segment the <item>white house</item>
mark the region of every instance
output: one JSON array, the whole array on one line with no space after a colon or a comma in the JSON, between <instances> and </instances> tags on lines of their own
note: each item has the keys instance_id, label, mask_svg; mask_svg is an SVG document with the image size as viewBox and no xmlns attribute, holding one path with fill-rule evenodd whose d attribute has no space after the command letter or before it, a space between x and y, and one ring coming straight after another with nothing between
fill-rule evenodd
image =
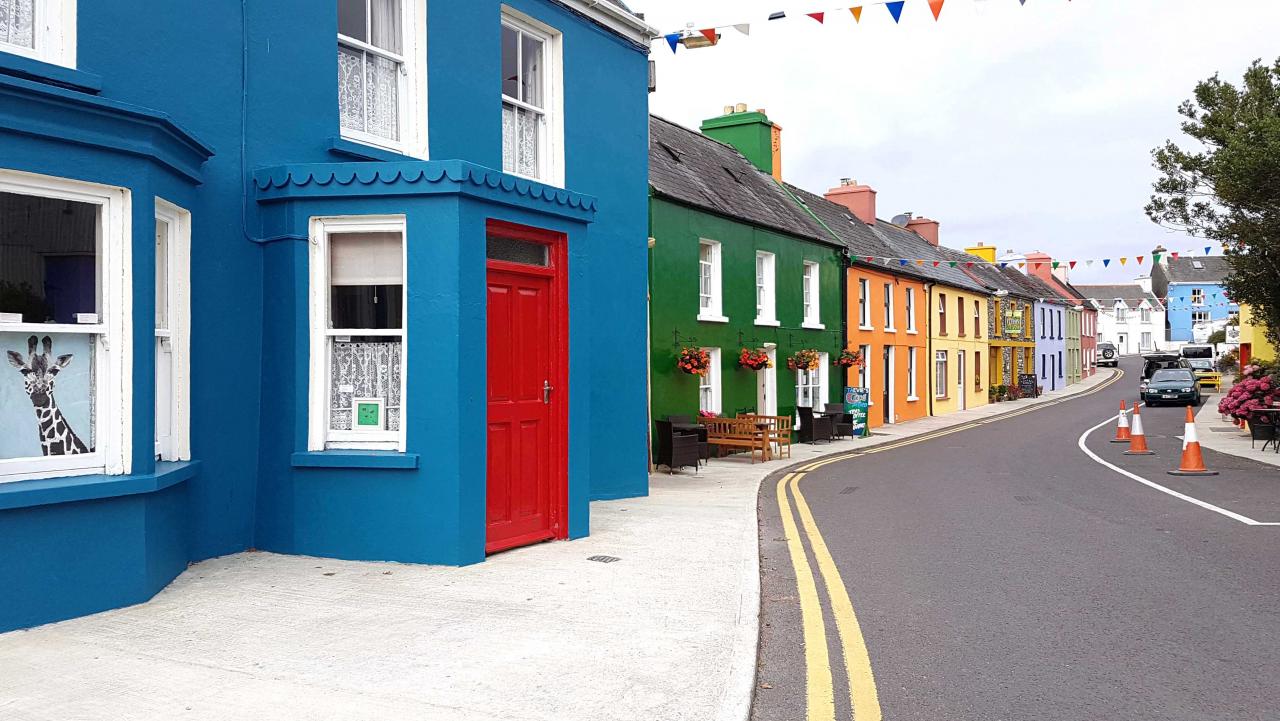
<instances>
[{"instance_id":1,"label":"white house","mask_svg":"<svg viewBox=\"0 0 1280 721\"><path fill-rule=\"evenodd\" d=\"M1098 311L1097 341L1114 343L1121 355L1149 352L1165 349L1164 332L1166 320L1166 308L1152 292L1149 278L1144 277L1131 284L1109 285L1078 285L1074 286L1086 297L1086 304Z\"/></svg>"}]
</instances>

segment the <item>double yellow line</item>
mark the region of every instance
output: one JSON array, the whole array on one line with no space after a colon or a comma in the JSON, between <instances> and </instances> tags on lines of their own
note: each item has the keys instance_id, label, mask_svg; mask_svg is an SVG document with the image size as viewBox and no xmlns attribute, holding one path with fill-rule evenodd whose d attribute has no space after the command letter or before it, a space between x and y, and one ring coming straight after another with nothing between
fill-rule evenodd
<instances>
[{"instance_id":1,"label":"double yellow line","mask_svg":"<svg viewBox=\"0 0 1280 721\"><path fill-rule=\"evenodd\" d=\"M804 465L784 475L777 483L776 493L784 534L795 573L800 604L806 668L806 705L808 721L835 721L835 693L827 639L826 622L816 580L792 510L792 497L828 597L842 652L853 719L857 721L881 721L882 714L867 647L845 584L799 486L800 481L816 469L860 456L888 451L1026 414L1099 392L1123 377L1122 371L1089 391L1024 409L856 452L838 455Z\"/></svg>"}]
</instances>

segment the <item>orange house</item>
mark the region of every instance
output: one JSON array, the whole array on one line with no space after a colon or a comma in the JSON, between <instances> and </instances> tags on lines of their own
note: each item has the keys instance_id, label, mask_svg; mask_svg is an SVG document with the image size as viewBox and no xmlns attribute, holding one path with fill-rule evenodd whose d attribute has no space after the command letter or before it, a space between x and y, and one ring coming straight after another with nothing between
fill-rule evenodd
<instances>
[{"instance_id":1,"label":"orange house","mask_svg":"<svg viewBox=\"0 0 1280 721\"><path fill-rule=\"evenodd\" d=\"M847 269L848 288L847 309L849 347L863 355L863 365L849 369L846 382L849 386L867 388L870 394L869 423L872 428L922 418L928 416L929 371L933 366L927 355L928 334L925 322L929 303L924 281L884 272L856 264Z\"/></svg>"}]
</instances>

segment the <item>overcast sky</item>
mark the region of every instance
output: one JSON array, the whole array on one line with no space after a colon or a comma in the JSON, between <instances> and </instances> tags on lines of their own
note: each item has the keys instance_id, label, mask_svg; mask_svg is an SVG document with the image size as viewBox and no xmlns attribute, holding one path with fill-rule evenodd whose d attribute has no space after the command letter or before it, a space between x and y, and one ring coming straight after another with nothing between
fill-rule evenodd
<instances>
[{"instance_id":1,"label":"overcast sky","mask_svg":"<svg viewBox=\"0 0 1280 721\"><path fill-rule=\"evenodd\" d=\"M1191 95L1196 82L1217 72L1236 85L1251 60L1280 57L1280 4L1271 0L1073 0L948 0L936 24L925 0L908 0L897 27L884 6L867 5L860 24L829 0L630 0L631 6L662 32L750 21L749 37L727 28L718 47L672 53L662 40L654 44L658 90L651 98L651 111L692 128L738 101L766 111L783 129L783 166L785 179L819 194L847 176L877 188L880 217L909 211L941 221L942 244L958 248L981 242L1017 252L1044 251L1064 260L1145 255L1159 243L1173 250L1203 248L1206 243L1156 227L1143 213L1155 175L1149 152L1166 138L1180 136L1176 106ZM1132 259L1126 268L1078 265L1070 280L1080 283L1125 282L1140 274ZM774 10L788 11L789 19L770 22L765 19ZM802 13L826 9L822 26Z\"/></svg>"}]
</instances>

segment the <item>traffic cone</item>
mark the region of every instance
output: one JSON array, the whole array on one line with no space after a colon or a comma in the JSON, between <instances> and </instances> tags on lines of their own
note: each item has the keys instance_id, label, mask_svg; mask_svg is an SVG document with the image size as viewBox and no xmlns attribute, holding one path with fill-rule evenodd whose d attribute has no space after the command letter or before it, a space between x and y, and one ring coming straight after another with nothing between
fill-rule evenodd
<instances>
[{"instance_id":1,"label":"traffic cone","mask_svg":"<svg viewBox=\"0 0 1280 721\"><path fill-rule=\"evenodd\" d=\"M1140 404L1135 404L1133 415L1130 443L1130 448L1123 453L1126 455L1154 455L1154 452L1149 449L1147 445L1142 425L1140 414Z\"/></svg>"},{"instance_id":2,"label":"traffic cone","mask_svg":"<svg viewBox=\"0 0 1280 721\"><path fill-rule=\"evenodd\" d=\"M1183 438L1183 450L1179 469L1168 471L1169 475L1184 476L1201 476L1218 475L1218 472L1208 470L1204 463L1201 447L1198 439L1192 407L1188 406L1186 412L1185 428Z\"/></svg>"},{"instance_id":3,"label":"traffic cone","mask_svg":"<svg viewBox=\"0 0 1280 721\"><path fill-rule=\"evenodd\" d=\"M1110 441L1113 443L1126 443L1130 442L1131 434L1129 421L1127 413L1126 403L1122 400L1120 403L1120 411L1118 417L1117 433L1115 438Z\"/></svg>"}]
</instances>

